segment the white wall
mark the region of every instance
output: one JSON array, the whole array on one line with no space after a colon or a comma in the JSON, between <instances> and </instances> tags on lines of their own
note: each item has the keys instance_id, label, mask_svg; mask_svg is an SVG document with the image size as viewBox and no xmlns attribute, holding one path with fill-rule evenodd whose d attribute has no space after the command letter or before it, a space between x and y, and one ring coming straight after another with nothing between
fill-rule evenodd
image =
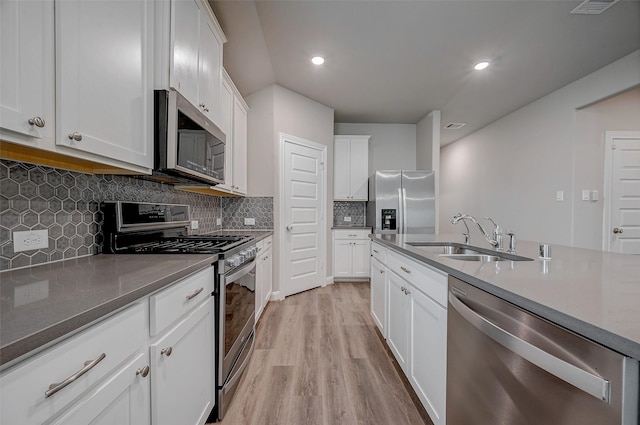
<instances>
[{"instance_id":1,"label":"white wall","mask_svg":"<svg viewBox=\"0 0 640 425\"><path fill-rule=\"evenodd\" d=\"M248 136L248 196L274 196L274 253L278 253L275 257L273 291L281 291L281 274L279 262L282 244L279 233L283 226L280 220L280 205L281 199L279 179L280 165L280 133L288 134L327 146L326 172L327 176L327 211L325 231L326 253L325 270L326 278L332 276L331 266L332 262L331 226L333 222L332 210L333 188L333 130L334 112L331 108L277 85L273 85L247 97L246 101L250 108L248 118L249 131Z\"/></svg>"},{"instance_id":2,"label":"white wall","mask_svg":"<svg viewBox=\"0 0 640 425\"><path fill-rule=\"evenodd\" d=\"M577 111L576 116L575 150L574 157L575 170L574 175L575 183L573 236L575 246L596 248L602 246L602 232L598 232L592 227L603 222L603 213L607 200L603 199L604 165L604 135L606 131L640 131L640 87L632 90ZM581 193L583 189L598 190L600 194L600 200L596 202L581 201Z\"/></svg>"},{"instance_id":3,"label":"white wall","mask_svg":"<svg viewBox=\"0 0 640 425\"><path fill-rule=\"evenodd\" d=\"M461 211L478 217L491 216L507 230L512 230L522 239L568 245L578 244L600 250L597 234L602 230L601 216L583 217L577 202L585 183L590 189L595 183L586 180L585 175L593 176L594 165L604 162L603 149L597 152L598 147L591 147L589 160L584 158L584 141L579 140L583 124L582 112L578 109L640 85L640 50L629 55L518 110L472 134L441 149L440 218L441 231L461 233L461 229L452 227L449 218ZM472 234L472 243L483 243L477 228ZM564 191L564 202L556 202L556 193L560 190ZM578 232L582 233L579 238L574 235ZM597 183L602 186L600 175Z\"/></svg>"},{"instance_id":4,"label":"white wall","mask_svg":"<svg viewBox=\"0 0 640 425\"><path fill-rule=\"evenodd\" d=\"M416 170L416 124L378 124L356 123L336 123L334 129L336 135L371 135L369 146L369 175L373 175L376 170Z\"/></svg>"}]
</instances>

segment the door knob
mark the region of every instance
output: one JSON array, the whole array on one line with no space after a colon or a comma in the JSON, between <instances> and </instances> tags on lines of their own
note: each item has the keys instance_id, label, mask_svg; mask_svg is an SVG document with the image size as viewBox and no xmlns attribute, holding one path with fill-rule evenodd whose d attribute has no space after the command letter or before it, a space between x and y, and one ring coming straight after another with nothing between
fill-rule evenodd
<instances>
[{"instance_id":1,"label":"door knob","mask_svg":"<svg viewBox=\"0 0 640 425\"><path fill-rule=\"evenodd\" d=\"M289 231L291 231L293 229L293 225L291 224L289 225L285 228Z\"/></svg>"},{"instance_id":2,"label":"door knob","mask_svg":"<svg viewBox=\"0 0 640 425\"><path fill-rule=\"evenodd\" d=\"M623 233L623 229L621 228L617 228L617 227L613 229L613 233L615 234L619 234Z\"/></svg>"}]
</instances>

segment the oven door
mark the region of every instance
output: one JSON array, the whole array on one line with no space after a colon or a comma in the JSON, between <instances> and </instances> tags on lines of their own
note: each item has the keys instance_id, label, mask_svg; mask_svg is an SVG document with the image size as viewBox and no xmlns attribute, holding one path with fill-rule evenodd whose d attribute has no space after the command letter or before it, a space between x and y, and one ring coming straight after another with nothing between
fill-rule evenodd
<instances>
[{"instance_id":1,"label":"oven door","mask_svg":"<svg viewBox=\"0 0 640 425\"><path fill-rule=\"evenodd\" d=\"M224 302L220 309L219 324L220 322L219 349L220 356L223 360L219 366L218 383L222 387L228 379L230 372L240 353L253 332L255 321L255 303L256 263L255 259L238 270L223 276Z\"/></svg>"}]
</instances>

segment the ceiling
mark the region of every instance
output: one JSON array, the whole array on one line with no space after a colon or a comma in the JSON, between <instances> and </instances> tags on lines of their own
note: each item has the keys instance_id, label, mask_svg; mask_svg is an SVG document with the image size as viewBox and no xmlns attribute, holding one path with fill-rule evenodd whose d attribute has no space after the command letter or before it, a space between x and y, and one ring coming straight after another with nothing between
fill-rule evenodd
<instances>
[{"instance_id":1,"label":"ceiling","mask_svg":"<svg viewBox=\"0 0 640 425\"><path fill-rule=\"evenodd\" d=\"M543 96L640 48L640 0L623 0L599 15L578 15L568 13L582 1L564 0L473 0L371 1L367 0L227 1L209 0L228 40L224 48L224 65L242 95L246 96L275 83L335 109L335 121L343 123L416 123L432 110L442 110L442 125L452 122L467 123L459 130L441 130L441 144L448 144ZM481 59L491 60L491 66L483 71L473 71L472 66ZM311 65L310 57L320 54L327 59L323 66Z\"/></svg>"}]
</instances>

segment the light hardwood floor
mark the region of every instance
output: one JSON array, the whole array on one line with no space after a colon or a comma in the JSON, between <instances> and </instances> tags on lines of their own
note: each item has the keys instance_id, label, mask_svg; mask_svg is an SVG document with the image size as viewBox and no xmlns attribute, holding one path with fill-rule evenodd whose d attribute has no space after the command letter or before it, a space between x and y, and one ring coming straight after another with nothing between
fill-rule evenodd
<instances>
[{"instance_id":1,"label":"light hardwood floor","mask_svg":"<svg viewBox=\"0 0 640 425\"><path fill-rule=\"evenodd\" d=\"M235 396L221 425L432 425L422 407L417 408L412 398L416 396L408 390L378 334L369 313L369 283L337 283L289 297L282 301L270 302L257 326L255 350Z\"/></svg>"}]
</instances>

